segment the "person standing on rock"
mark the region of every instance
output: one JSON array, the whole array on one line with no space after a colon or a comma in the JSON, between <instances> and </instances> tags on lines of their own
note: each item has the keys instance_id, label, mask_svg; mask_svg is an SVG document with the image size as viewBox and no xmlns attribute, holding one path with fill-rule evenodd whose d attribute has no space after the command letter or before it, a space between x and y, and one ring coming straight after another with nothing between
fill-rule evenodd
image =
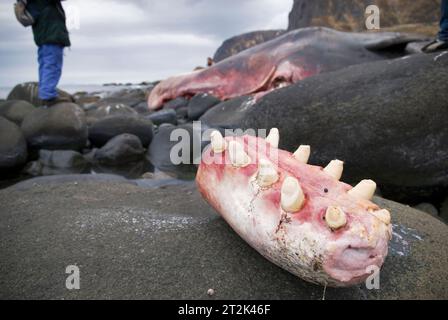
<instances>
[{"instance_id":1,"label":"person standing on rock","mask_svg":"<svg viewBox=\"0 0 448 320\"><path fill-rule=\"evenodd\" d=\"M30 13L34 20L32 27L34 40L38 48L39 78L39 84L38 95L41 100L43 105L50 106L67 100L58 96L57 86L62 74L63 58L63 54L64 48L71 45L68 31L66 25L66 16L60 0L28 0L26 3L26 10Z\"/></svg>"},{"instance_id":2,"label":"person standing on rock","mask_svg":"<svg viewBox=\"0 0 448 320\"><path fill-rule=\"evenodd\" d=\"M441 50L448 49L448 0L442 0L441 6L442 12L442 16L440 22L440 30L436 39L432 42L425 46L422 50L427 53L429 53Z\"/></svg>"}]
</instances>

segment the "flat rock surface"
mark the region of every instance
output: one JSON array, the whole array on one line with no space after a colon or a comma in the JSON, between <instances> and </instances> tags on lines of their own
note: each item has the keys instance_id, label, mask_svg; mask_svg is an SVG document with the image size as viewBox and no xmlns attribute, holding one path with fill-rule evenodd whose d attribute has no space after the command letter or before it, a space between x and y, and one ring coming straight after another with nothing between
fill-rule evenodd
<instances>
[{"instance_id":1,"label":"flat rock surface","mask_svg":"<svg viewBox=\"0 0 448 320\"><path fill-rule=\"evenodd\" d=\"M0 190L0 299L14 298L53 299L105 298L110 299L148 298L189 299L323 299L324 288L303 281L267 261L240 239L200 196L193 183L152 188L143 188L124 180L112 179L80 179L77 175L72 179L39 179ZM448 226L433 217L400 204L377 198L376 202L393 212L394 238L390 246L390 252L382 271L379 290L369 290L363 285L346 289L326 288L325 299L405 299L448 298ZM70 290L65 287L67 265L77 265L80 270L80 290ZM216 291L214 297L208 297L207 291L210 287Z\"/></svg>"}]
</instances>

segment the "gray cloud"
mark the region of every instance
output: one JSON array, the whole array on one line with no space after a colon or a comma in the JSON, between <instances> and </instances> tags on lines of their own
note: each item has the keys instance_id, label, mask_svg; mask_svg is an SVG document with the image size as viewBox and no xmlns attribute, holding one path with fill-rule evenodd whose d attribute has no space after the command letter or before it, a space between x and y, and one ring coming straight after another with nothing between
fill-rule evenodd
<instances>
[{"instance_id":1,"label":"gray cloud","mask_svg":"<svg viewBox=\"0 0 448 320\"><path fill-rule=\"evenodd\" d=\"M198 65L203 65L207 56L211 56L217 48L226 38L245 32L262 29L287 28L287 15L292 5L292 0L134 0L127 1L109 0L69 0L63 2L69 17L68 24L74 26L79 22L80 29L71 29L72 48L66 49L62 84L82 83L87 84L109 82L134 82L159 79L175 74L189 71ZM3 2L0 6L0 86L10 86L16 83L37 79L36 47L33 42L31 31L20 26L15 20L12 9L12 4Z\"/></svg>"}]
</instances>

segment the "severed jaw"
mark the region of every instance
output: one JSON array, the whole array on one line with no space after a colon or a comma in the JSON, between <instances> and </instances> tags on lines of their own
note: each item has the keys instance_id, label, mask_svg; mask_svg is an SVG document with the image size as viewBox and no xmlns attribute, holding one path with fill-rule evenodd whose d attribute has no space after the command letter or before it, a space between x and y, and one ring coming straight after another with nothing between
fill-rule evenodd
<instances>
[{"instance_id":1,"label":"severed jaw","mask_svg":"<svg viewBox=\"0 0 448 320\"><path fill-rule=\"evenodd\" d=\"M338 160L332 161L324 168L307 164L310 153L310 146L301 146L294 154L278 149L279 134L277 129L273 129L266 139L249 136L224 138L217 130L211 136L211 144L204 151L196 179L200 192L242 238L267 259L303 279L315 283L332 286L348 286L357 284L363 281L371 274L372 266L381 267L387 254L388 245L391 235L390 213L371 202L376 186L372 180L364 180L354 187L339 181L343 170L343 162Z\"/></svg>"}]
</instances>

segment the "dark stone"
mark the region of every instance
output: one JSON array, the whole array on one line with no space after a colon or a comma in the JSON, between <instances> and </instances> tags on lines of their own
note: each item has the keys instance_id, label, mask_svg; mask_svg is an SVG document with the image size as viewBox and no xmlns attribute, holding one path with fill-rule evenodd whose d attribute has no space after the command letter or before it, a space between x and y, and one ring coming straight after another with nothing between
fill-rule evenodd
<instances>
[{"instance_id":1,"label":"dark stone","mask_svg":"<svg viewBox=\"0 0 448 320\"><path fill-rule=\"evenodd\" d=\"M137 104L138 105L133 106L133 109L138 113L144 115L146 115L150 113L150 109L149 111L148 105L146 101L144 101Z\"/></svg>"},{"instance_id":2,"label":"dark stone","mask_svg":"<svg viewBox=\"0 0 448 320\"><path fill-rule=\"evenodd\" d=\"M187 119L188 117L188 110L189 110L187 106L183 107L180 107L175 109L177 119Z\"/></svg>"},{"instance_id":3,"label":"dark stone","mask_svg":"<svg viewBox=\"0 0 448 320\"><path fill-rule=\"evenodd\" d=\"M435 218L397 203L378 198L374 201L391 210L394 224L394 237L390 244L390 250L380 274L380 290L369 290L363 285L343 289L327 288L307 283L266 260L242 240L199 195L193 184L155 188L141 188L128 181L112 180L95 181L98 177L85 175L75 178L66 176L36 179L0 191L0 251L2 255L0 262L0 299L262 299L322 299L325 291L325 299L448 299L448 257L447 226ZM80 290L67 290L65 286L67 275L65 271L68 265L77 265L80 270ZM211 287L216 293L211 297L206 294Z\"/></svg>"},{"instance_id":4,"label":"dark stone","mask_svg":"<svg viewBox=\"0 0 448 320\"><path fill-rule=\"evenodd\" d=\"M7 100L23 100L28 102L35 106L41 106L42 102L38 96L38 82L28 82L16 85L8 95ZM72 96L68 93L59 89L57 89L60 98L66 99L68 101L73 101Z\"/></svg>"},{"instance_id":5,"label":"dark stone","mask_svg":"<svg viewBox=\"0 0 448 320\"><path fill-rule=\"evenodd\" d=\"M144 147L148 146L152 139L153 135L153 124L150 120L139 117L124 115L117 115L115 116L110 116L96 121L89 129L89 139L94 146L100 147L106 144L111 139L114 137L125 133L132 134L138 137Z\"/></svg>"},{"instance_id":6,"label":"dark stone","mask_svg":"<svg viewBox=\"0 0 448 320\"><path fill-rule=\"evenodd\" d=\"M440 212L440 218L444 220L446 224L447 222L448 224L448 197L446 197L442 203L441 205Z\"/></svg>"},{"instance_id":7,"label":"dark stone","mask_svg":"<svg viewBox=\"0 0 448 320\"><path fill-rule=\"evenodd\" d=\"M254 98L247 96L242 96L225 101L220 103L209 110L200 118L200 122L201 121L213 127L232 128L240 128L241 116L244 115L244 110L249 107L255 102Z\"/></svg>"},{"instance_id":8,"label":"dark stone","mask_svg":"<svg viewBox=\"0 0 448 320\"><path fill-rule=\"evenodd\" d=\"M14 100L0 102L0 115L13 122L20 126L24 118L31 112L36 109L33 105L26 101Z\"/></svg>"},{"instance_id":9,"label":"dark stone","mask_svg":"<svg viewBox=\"0 0 448 320\"><path fill-rule=\"evenodd\" d=\"M438 210L433 204L429 203L421 203L413 207L414 209L422 211L435 217L438 217L439 212L438 211Z\"/></svg>"},{"instance_id":10,"label":"dark stone","mask_svg":"<svg viewBox=\"0 0 448 320\"><path fill-rule=\"evenodd\" d=\"M201 136L203 133L204 128L196 128L190 123L177 126L169 125L160 126L148 150L147 156L149 160L154 166L162 171L174 173L183 176L184 174L189 175L196 172L197 168L195 163L199 163L201 152L206 143L201 141ZM194 158L195 147L198 156ZM175 157L175 159L171 159L171 153Z\"/></svg>"},{"instance_id":11,"label":"dark stone","mask_svg":"<svg viewBox=\"0 0 448 320\"><path fill-rule=\"evenodd\" d=\"M95 109L90 110L86 112L86 116L88 125L92 125L92 124L100 119L113 115L125 115L136 116L139 114L135 110L128 106L123 104L111 104L109 105L102 105Z\"/></svg>"},{"instance_id":12,"label":"dark stone","mask_svg":"<svg viewBox=\"0 0 448 320\"><path fill-rule=\"evenodd\" d=\"M438 54L428 55L414 55L404 59L375 62L354 66L338 71L309 78L289 87L272 92L253 105L219 110L219 104L200 119L211 126L222 126L245 129L249 128L264 129L278 127L281 135L280 147L294 152L300 143L312 145L311 163L325 165L334 158L345 160L344 180L352 183L368 177L374 179L379 184L384 196L406 202L414 203L432 201L427 196L446 195L448 184L448 128L446 124L448 117L446 79L448 72L448 55Z\"/></svg>"},{"instance_id":13,"label":"dark stone","mask_svg":"<svg viewBox=\"0 0 448 320\"><path fill-rule=\"evenodd\" d=\"M285 33L285 30L264 30L262 31L256 31L242 34L225 40L217 50L214 55L213 59L215 63L219 62L229 57L254 46L265 42L273 39Z\"/></svg>"},{"instance_id":14,"label":"dark stone","mask_svg":"<svg viewBox=\"0 0 448 320\"><path fill-rule=\"evenodd\" d=\"M110 140L101 148L96 151L95 156L95 160L101 163L105 164L114 165L118 165L137 161L142 159L145 151L140 140L137 136L130 134L122 134L115 137Z\"/></svg>"},{"instance_id":15,"label":"dark stone","mask_svg":"<svg viewBox=\"0 0 448 320\"><path fill-rule=\"evenodd\" d=\"M27 158L27 145L24 137L19 127L13 122L5 118L0 117L0 170L12 168L17 167L22 165L26 162Z\"/></svg>"},{"instance_id":16,"label":"dark stone","mask_svg":"<svg viewBox=\"0 0 448 320\"><path fill-rule=\"evenodd\" d=\"M189 100L183 97L179 97L165 103L163 107L165 109L177 109L183 107L187 107L189 102Z\"/></svg>"},{"instance_id":17,"label":"dark stone","mask_svg":"<svg viewBox=\"0 0 448 320\"><path fill-rule=\"evenodd\" d=\"M189 101L188 108L188 119L192 120L196 120L200 118L207 110L221 102L221 100L212 95L206 94L197 94Z\"/></svg>"},{"instance_id":18,"label":"dark stone","mask_svg":"<svg viewBox=\"0 0 448 320\"><path fill-rule=\"evenodd\" d=\"M63 150L80 150L86 145L87 139L87 126L84 112L78 105L71 103L61 103L49 108L38 108L26 116L22 123L21 128L25 136L29 146L34 149Z\"/></svg>"},{"instance_id":19,"label":"dark stone","mask_svg":"<svg viewBox=\"0 0 448 320\"><path fill-rule=\"evenodd\" d=\"M159 125L165 123L167 123L175 125L177 124L177 115L175 110L173 109L162 109L162 110L154 112L145 117L146 118L150 119L155 125Z\"/></svg>"},{"instance_id":20,"label":"dark stone","mask_svg":"<svg viewBox=\"0 0 448 320\"><path fill-rule=\"evenodd\" d=\"M82 154L78 152L71 150L39 150L39 161L42 165L55 168L69 168L76 167L85 166L86 162Z\"/></svg>"}]
</instances>

